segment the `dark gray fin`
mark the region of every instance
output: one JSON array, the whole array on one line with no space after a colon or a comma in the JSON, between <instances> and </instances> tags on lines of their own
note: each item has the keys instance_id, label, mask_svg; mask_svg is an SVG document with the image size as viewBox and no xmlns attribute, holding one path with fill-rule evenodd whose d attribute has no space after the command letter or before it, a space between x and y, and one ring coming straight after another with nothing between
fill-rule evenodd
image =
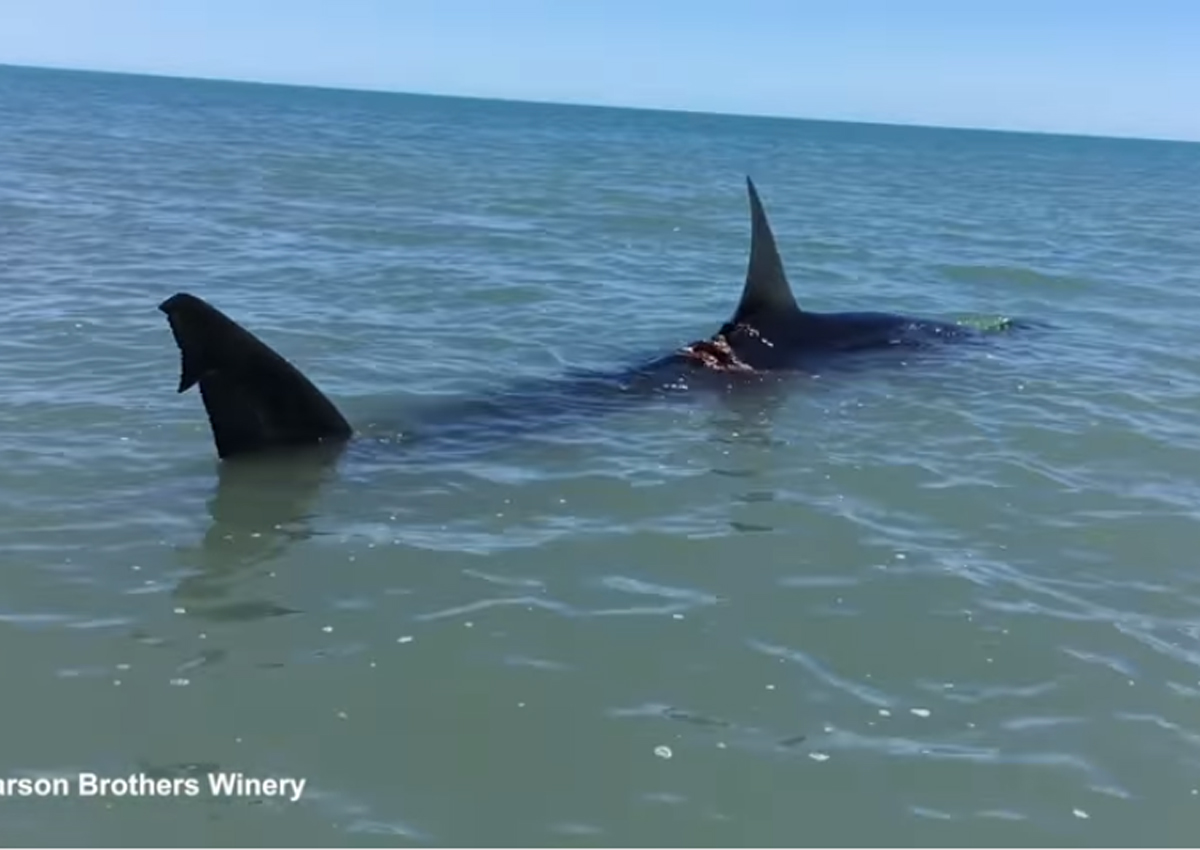
<instances>
[{"instance_id":1,"label":"dark gray fin","mask_svg":"<svg viewBox=\"0 0 1200 850\"><path fill-rule=\"evenodd\" d=\"M293 365L244 328L200 298L180 292L158 305L167 318L181 354L180 394L198 383L218 454L223 459L276 448L315 445L328 441L348 441L353 429L329 399Z\"/></svg>"},{"instance_id":2,"label":"dark gray fin","mask_svg":"<svg viewBox=\"0 0 1200 850\"><path fill-rule=\"evenodd\" d=\"M744 322L753 325L757 319L769 316L773 318L797 314L801 311L792 293L767 215L752 180L746 177L751 217L751 242L746 281L740 302L731 321L735 324Z\"/></svg>"}]
</instances>

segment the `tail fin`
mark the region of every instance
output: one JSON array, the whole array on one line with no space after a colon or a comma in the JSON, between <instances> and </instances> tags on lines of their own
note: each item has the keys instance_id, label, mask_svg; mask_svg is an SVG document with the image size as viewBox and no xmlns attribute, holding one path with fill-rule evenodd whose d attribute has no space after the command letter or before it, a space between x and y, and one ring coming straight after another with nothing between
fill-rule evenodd
<instances>
[{"instance_id":1,"label":"tail fin","mask_svg":"<svg viewBox=\"0 0 1200 850\"><path fill-rule=\"evenodd\" d=\"M163 301L158 308L166 315L181 355L180 394L198 383L218 454L223 459L274 448L311 445L327 441L348 440L353 429L329 399L293 365L244 328L205 301L188 293L179 293Z\"/></svg>"}]
</instances>

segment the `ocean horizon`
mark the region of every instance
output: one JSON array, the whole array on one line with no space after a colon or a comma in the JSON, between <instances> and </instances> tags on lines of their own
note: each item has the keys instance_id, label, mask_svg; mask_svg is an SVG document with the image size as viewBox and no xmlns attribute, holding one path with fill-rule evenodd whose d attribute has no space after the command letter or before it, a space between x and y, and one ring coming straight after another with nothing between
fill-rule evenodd
<instances>
[{"instance_id":1,"label":"ocean horizon","mask_svg":"<svg viewBox=\"0 0 1200 850\"><path fill-rule=\"evenodd\" d=\"M0 732L0 843L27 845L904 846L1188 845L1200 829L1200 577L1190 556L1200 545L1200 287L1200 148L1192 143L581 106L0 66L0 633L6 676ZM801 308L895 312L946 320L1029 318L1037 328L923 354L806 370L749 392L682 390L611 406L569 402L559 391L574 370L617 371L711 334L731 316L744 284L750 231L745 176L755 179ZM208 300L295 364L365 433L336 463L220 464L198 391L180 394L181 356L158 304L181 290Z\"/></svg>"},{"instance_id":2,"label":"ocean horizon","mask_svg":"<svg viewBox=\"0 0 1200 850\"><path fill-rule=\"evenodd\" d=\"M816 123L856 125L885 128L973 132L1119 141L1158 142L1169 144L1200 144L1200 140L1127 134L1108 134L997 127L911 123L767 113L713 111L670 107L498 97L460 93L409 90L389 88L294 82L275 80L211 76L197 76L160 72L113 70L63 66L7 64L0 62L0 69L107 75L156 79L319 90L323 91L503 103L518 105L557 107L688 115L718 118L808 122Z\"/></svg>"}]
</instances>

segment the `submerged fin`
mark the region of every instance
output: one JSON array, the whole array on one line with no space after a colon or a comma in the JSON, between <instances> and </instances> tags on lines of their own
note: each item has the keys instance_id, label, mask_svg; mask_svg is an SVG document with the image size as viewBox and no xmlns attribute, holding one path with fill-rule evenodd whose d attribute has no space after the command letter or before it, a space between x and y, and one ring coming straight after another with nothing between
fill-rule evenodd
<instances>
[{"instance_id":1,"label":"submerged fin","mask_svg":"<svg viewBox=\"0 0 1200 850\"><path fill-rule=\"evenodd\" d=\"M752 180L746 177L751 217L751 242L746 281L741 298L732 320L732 324L745 323L753 324L761 317L797 314L801 311L792 293L767 215Z\"/></svg>"},{"instance_id":2,"label":"submerged fin","mask_svg":"<svg viewBox=\"0 0 1200 850\"><path fill-rule=\"evenodd\" d=\"M198 297L180 292L158 305L167 318L181 354L180 394L198 383L218 454L222 459L279 447L313 445L328 440L349 440L353 429L330 400L294 366L243 327Z\"/></svg>"},{"instance_id":3,"label":"submerged fin","mask_svg":"<svg viewBox=\"0 0 1200 850\"><path fill-rule=\"evenodd\" d=\"M971 328L983 333L995 333L1006 332L1022 326L1019 321L1006 316L975 316L960 318L954 322L958 326Z\"/></svg>"}]
</instances>

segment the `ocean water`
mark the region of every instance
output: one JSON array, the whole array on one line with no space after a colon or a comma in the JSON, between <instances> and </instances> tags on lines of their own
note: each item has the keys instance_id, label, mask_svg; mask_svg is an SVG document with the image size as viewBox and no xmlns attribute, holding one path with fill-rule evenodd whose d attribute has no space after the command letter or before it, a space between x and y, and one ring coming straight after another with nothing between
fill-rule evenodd
<instances>
[{"instance_id":1,"label":"ocean water","mask_svg":"<svg viewBox=\"0 0 1200 850\"><path fill-rule=\"evenodd\" d=\"M204 777L211 770L306 779L299 802L257 796L0 798L0 844L238 845L1193 844L1200 833L1200 145L658 113L0 68L0 776ZM553 382L570 368L618 368L713 331L735 307L749 244L744 174L757 180L800 303L815 310L878 309L942 317L1014 315L1054 326L924 358L795 379L748 395L684 391L607 411L575 410L517 430L480 427L451 442L456 405L523 380ZM197 392L178 395L179 356L157 302L182 289L209 299L296 363L357 423L410 422L418 438L343 456L337 464L219 465Z\"/></svg>"}]
</instances>

